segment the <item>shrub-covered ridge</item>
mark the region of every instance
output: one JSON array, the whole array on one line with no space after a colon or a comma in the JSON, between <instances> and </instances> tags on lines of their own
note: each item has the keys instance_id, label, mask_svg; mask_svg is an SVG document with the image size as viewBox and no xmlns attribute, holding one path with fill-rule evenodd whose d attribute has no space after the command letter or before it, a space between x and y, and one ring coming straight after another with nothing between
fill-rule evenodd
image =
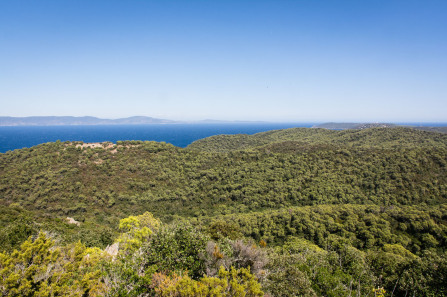
<instances>
[{"instance_id":1,"label":"shrub-covered ridge","mask_svg":"<svg viewBox=\"0 0 447 297\"><path fill-rule=\"evenodd\" d=\"M292 129L262 133L256 135L219 136L199 141L184 150L165 143L133 141L97 144L86 144L79 142L49 143L0 155L0 290L4 296L260 296L433 296L446 296L447 192L447 156L446 135L400 128L333 131L318 129Z\"/></svg>"}]
</instances>

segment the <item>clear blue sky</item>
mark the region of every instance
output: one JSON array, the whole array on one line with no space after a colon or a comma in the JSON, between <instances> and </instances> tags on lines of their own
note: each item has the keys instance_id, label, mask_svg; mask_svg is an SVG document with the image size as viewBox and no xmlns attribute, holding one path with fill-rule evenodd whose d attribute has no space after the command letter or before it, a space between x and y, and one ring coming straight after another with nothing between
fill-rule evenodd
<instances>
[{"instance_id":1,"label":"clear blue sky","mask_svg":"<svg viewBox=\"0 0 447 297\"><path fill-rule=\"evenodd\" d=\"M355 0L235 1L223 0L219 1L81 0L1 0L0 8L0 116L65 115L113 118L142 115L179 120L219 119L224 120L253 120L311 122L336 121L410 121L447 122L447 0Z\"/></svg>"}]
</instances>

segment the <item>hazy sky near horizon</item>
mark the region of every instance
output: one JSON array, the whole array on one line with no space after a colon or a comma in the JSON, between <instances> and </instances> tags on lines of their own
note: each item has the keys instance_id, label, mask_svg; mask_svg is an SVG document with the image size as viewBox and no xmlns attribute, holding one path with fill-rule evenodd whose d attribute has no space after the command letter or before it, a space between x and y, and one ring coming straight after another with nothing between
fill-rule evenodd
<instances>
[{"instance_id":1,"label":"hazy sky near horizon","mask_svg":"<svg viewBox=\"0 0 447 297\"><path fill-rule=\"evenodd\" d=\"M447 0L353 0L227 1L73 0L1 0L0 5L0 116L90 115L105 118L114 118L141 115L178 120L218 119L223 120L259 120L291 122L353 121L426 122L447 121Z\"/></svg>"}]
</instances>

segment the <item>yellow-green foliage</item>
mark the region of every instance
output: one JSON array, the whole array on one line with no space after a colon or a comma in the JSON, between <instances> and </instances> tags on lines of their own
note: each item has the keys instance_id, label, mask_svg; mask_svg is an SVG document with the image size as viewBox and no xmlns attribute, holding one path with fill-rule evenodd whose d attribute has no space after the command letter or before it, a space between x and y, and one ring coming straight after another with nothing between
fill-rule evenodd
<instances>
[{"instance_id":1,"label":"yellow-green foliage","mask_svg":"<svg viewBox=\"0 0 447 297\"><path fill-rule=\"evenodd\" d=\"M218 277L209 277L205 276L198 281L189 278L188 275L180 276L174 273L172 276L167 276L161 273L154 274L152 282L152 286L157 296L163 297L174 296L184 297L189 296L210 296L219 297L224 296L247 297L264 296L260 285L253 274L251 274L249 269L244 268L236 269L233 266L229 271L221 267L219 271Z\"/></svg>"},{"instance_id":2,"label":"yellow-green foliage","mask_svg":"<svg viewBox=\"0 0 447 297\"><path fill-rule=\"evenodd\" d=\"M378 287L377 289L373 289L374 296L377 297L384 297L386 292L383 288Z\"/></svg>"},{"instance_id":3,"label":"yellow-green foliage","mask_svg":"<svg viewBox=\"0 0 447 297\"><path fill-rule=\"evenodd\" d=\"M123 233L119 236L118 242L123 243L123 250L134 250L140 248L145 238L149 237L153 232L158 230L161 224L161 222L157 219L149 212L145 212L144 214L137 216L130 216L121 220L120 219L119 228Z\"/></svg>"},{"instance_id":4,"label":"yellow-green foliage","mask_svg":"<svg viewBox=\"0 0 447 297\"><path fill-rule=\"evenodd\" d=\"M302 238L294 237L290 237L285 243L282 247L282 250L289 253L293 253L312 252L320 253L325 252L325 251L318 246L307 240Z\"/></svg>"},{"instance_id":5,"label":"yellow-green foliage","mask_svg":"<svg viewBox=\"0 0 447 297\"><path fill-rule=\"evenodd\" d=\"M216 243L198 229L189 224L173 224L160 227L160 222L149 213L138 216L129 217L121 221L120 229L124 232L121 238L127 249L116 257L108 257L98 248L88 248L79 242L61 247L43 232L25 241L17 251L0 253L0 296L202 296L263 296L263 290L271 296L384 296L385 292L393 292L394 296L446 296L447 255L432 248L413 255L404 245L396 242L398 238L386 239L380 248L361 250L353 246L357 241L354 237L323 233L326 245L315 246L315 237L302 238L289 236L281 248L259 248L253 245L253 241L222 239ZM369 228L386 235L387 221L378 219L373 213L384 215L388 213L378 207L364 206L346 206L343 211L344 215L337 214L337 208L318 207L314 213L291 208L282 213L276 213L275 219L266 212L257 218L264 220L265 228L275 228L285 218L289 229L295 228L303 233L308 232L312 225L307 223L306 215L316 222L328 222L326 230L353 231L361 222L356 215L360 209L365 213ZM417 212L413 212L411 227L430 235L428 227L437 227L429 220L418 220ZM236 216L232 222L243 230L247 229ZM307 230L293 223L296 219L307 226ZM432 215L439 213L441 219L444 212L434 209ZM323 216L327 212L335 217ZM396 209L392 210L399 214L402 210ZM357 233L366 235L362 229ZM445 229L438 228L443 235Z\"/></svg>"},{"instance_id":6,"label":"yellow-green foliage","mask_svg":"<svg viewBox=\"0 0 447 297\"><path fill-rule=\"evenodd\" d=\"M21 245L21 249L13 251L11 254L0 254L0 288L2 296L102 296L106 288L100 281L100 272L97 267L102 255L101 249L93 248L87 248L80 243L75 244L64 248L56 247L54 241L48 237L45 233L41 232L34 240L31 237Z\"/></svg>"},{"instance_id":7,"label":"yellow-green foliage","mask_svg":"<svg viewBox=\"0 0 447 297\"><path fill-rule=\"evenodd\" d=\"M384 244L383 250L386 252L401 256L402 257L410 259L414 259L417 258L416 255L415 255L403 247L402 245L398 244Z\"/></svg>"}]
</instances>

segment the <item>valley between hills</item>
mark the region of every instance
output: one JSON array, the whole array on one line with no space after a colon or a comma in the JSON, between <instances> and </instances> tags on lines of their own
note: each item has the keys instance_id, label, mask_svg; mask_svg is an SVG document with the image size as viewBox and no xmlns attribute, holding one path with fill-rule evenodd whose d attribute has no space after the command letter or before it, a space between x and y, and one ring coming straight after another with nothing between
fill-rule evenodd
<instances>
[{"instance_id":1,"label":"valley between hills","mask_svg":"<svg viewBox=\"0 0 447 297\"><path fill-rule=\"evenodd\" d=\"M264 132L253 135L220 135L198 140L184 149L166 143L146 141L123 141L93 145L80 142L54 142L0 154L0 289L3 296L447 296L447 134L396 126L375 128L336 130L309 128L297 128Z\"/></svg>"}]
</instances>

